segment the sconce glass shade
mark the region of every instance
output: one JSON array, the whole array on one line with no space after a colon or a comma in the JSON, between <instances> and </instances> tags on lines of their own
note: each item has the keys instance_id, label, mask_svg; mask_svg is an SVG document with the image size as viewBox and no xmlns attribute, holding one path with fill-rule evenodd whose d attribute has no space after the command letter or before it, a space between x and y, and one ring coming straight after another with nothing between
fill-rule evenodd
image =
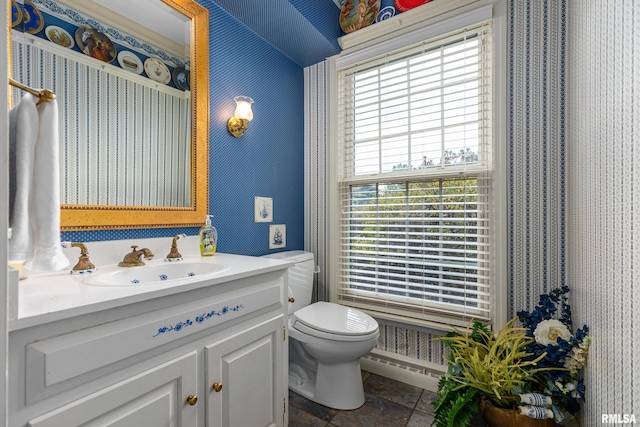
<instances>
[{"instance_id":1,"label":"sconce glass shade","mask_svg":"<svg viewBox=\"0 0 640 427\"><path fill-rule=\"evenodd\" d=\"M233 117L230 118L227 124L227 128L230 134L237 138L243 136L248 127L248 122L253 119L253 113L251 109L251 105L253 102L252 98L244 96L238 96L233 98L236 103L236 109Z\"/></svg>"},{"instance_id":2,"label":"sconce glass shade","mask_svg":"<svg viewBox=\"0 0 640 427\"><path fill-rule=\"evenodd\" d=\"M238 119L244 119L250 121L253 119L253 113L251 109L251 104L253 103L253 99L249 97L243 96L238 96L233 99L237 105L235 110L234 117Z\"/></svg>"}]
</instances>

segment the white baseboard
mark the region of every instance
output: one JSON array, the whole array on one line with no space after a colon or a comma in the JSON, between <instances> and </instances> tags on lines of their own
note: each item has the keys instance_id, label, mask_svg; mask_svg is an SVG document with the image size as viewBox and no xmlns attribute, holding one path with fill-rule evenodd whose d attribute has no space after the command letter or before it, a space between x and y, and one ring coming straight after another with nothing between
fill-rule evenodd
<instances>
[{"instance_id":1,"label":"white baseboard","mask_svg":"<svg viewBox=\"0 0 640 427\"><path fill-rule=\"evenodd\" d=\"M431 363L409 358L393 353L375 349L371 353L360 359L361 368L366 371L398 381L434 392L437 392L437 385L441 374L445 372L446 366Z\"/></svg>"}]
</instances>

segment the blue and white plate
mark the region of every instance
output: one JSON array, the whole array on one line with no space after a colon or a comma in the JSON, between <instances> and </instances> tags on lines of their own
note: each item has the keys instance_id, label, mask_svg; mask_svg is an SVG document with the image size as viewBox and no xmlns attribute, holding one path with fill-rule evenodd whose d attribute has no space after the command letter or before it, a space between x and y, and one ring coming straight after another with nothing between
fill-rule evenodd
<instances>
[{"instance_id":1,"label":"blue and white plate","mask_svg":"<svg viewBox=\"0 0 640 427\"><path fill-rule=\"evenodd\" d=\"M184 67L180 66L175 68L174 69L172 75L173 82L178 89L183 90L189 90L189 73Z\"/></svg>"},{"instance_id":2,"label":"blue and white plate","mask_svg":"<svg viewBox=\"0 0 640 427\"><path fill-rule=\"evenodd\" d=\"M388 19L392 17L396 14L396 10L394 6L387 6L383 8L382 8L378 14L376 18L376 22L380 22L384 20Z\"/></svg>"}]
</instances>

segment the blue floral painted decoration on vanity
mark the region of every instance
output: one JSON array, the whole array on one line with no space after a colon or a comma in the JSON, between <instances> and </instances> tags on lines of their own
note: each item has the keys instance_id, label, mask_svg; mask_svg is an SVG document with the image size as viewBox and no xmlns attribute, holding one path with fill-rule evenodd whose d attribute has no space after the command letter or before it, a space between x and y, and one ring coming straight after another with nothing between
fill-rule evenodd
<instances>
[{"instance_id":1,"label":"blue floral painted decoration on vanity","mask_svg":"<svg viewBox=\"0 0 640 427\"><path fill-rule=\"evenodd\" d=\"M157 332L153 337L156 337L164 333L172 331L178 332L182 331L186 327L191 326L195 323L202 323L205 321L214 317L218 317L227 314L231 312L238 312L245 307L241 304L234 306L224 306L220 311L212 310L204 314L196 316L194 320L188 319L184 321L179 322L174 325L170 325L159 328Z\"/></svg>"}]
</instances>

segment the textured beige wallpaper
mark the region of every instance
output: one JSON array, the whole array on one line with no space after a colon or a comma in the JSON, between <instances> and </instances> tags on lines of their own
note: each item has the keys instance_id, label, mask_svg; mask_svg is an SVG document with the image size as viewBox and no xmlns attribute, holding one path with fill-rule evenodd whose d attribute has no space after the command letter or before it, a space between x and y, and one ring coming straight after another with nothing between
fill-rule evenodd
<instances>
[{"instance_id":1,"label":"textured beige wallpaper","mask_svg":"<svg viewBox=\"0 0 640 427\"><path fill-rule=\"evenodd\" d=\"M624 421L624 415L634 415L640 424L640 261L640 4L633 0L602 1L570 0L567 11L567 144L566 167L568 175L567 196L567 274L568 284L572 289L574 320L576 324L589 324L593 338L585 377L587 401L583 408L583 426L603 426L603 414L618 416L615 420Z\"/></svg>"}]
</instances>

